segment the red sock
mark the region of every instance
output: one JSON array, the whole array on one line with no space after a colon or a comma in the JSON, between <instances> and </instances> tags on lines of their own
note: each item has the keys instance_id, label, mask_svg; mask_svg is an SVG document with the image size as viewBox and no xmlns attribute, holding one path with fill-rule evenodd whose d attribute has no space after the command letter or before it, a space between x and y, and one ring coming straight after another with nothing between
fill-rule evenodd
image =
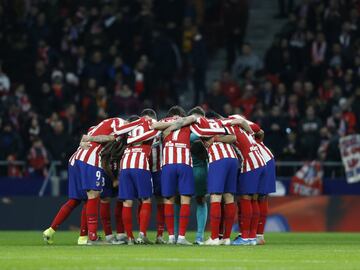
<instances>
[{"instance_id":1,"label":"red sock","mask_svg":"<svg viewBox=\"0 0 360 270\"><path fill-rule=\"evenodd\" d=\"M168 232L169 235L174 235L174 208L173 204L164 204L164 212L165 222Z\"/></svg>"},{"instance_id":2,"label":"red sock","mask_svg":"<svg viewBox=\"0 0 360 270\"><path fill-rule=\"evenodd\" d=\"M87 217L88 233L89 239L93 241L97 239L98 215L99 217L99 204L100 198L99 197L92 199L88 199L86 211Z\"/></svg>"},{"instance_id":3,"label":"red sock","mask_svg":"<svg viewBox=\"0 0 360 270\"><path fill-rule=\"evenodd\" d=\"M179 236L185 236L187 227L189 222L190 216L190 205L188 204L182 204L180 209L179 220Z\"/></svg>"},{"instance_id":4,"label":"red sock","mask_svg":"<svg viewBox=\"0 0 360 270\"><path fill-rule=\"evenodd\" d=\"M249 238L251 224L252 212L252 205L251 200L246 199L242 199L240 200L241 212L241 218L240 216L241 224L240 223L241 231L241 237L245 239Z\"/></svg>"},{"instance_id":5,"label":"red sock","mask_svg":"<svg viewBox=\"0 0 360 270\"><path fill-rule=\"evenodd\" d=\"M219 237L219 230L221 218L221 203L219 202L211 202L210 205L210 220L211 238L214 239L215 239Z\"/></svg>"},{"instance_id":6,"label":"red sock","mask_svg":"<svg viewBox=\"0 0 360 270\"><path fill-rule=\"evenodd\" d=\"M250 235L249 237L252 238L256 238L257 229L259 221L260 214L259 209L258 201L256 200L252 200L252 216L251 220Z\"/></svg>"},{"instance_id":7,"label":"red sock","mask_svg":"<svg viewBox=\"0 0 360 270\"><path fill-rule=\"evenodd\" d=\"M225 219L224 212L225 214L224 205L222 202L221 207L221 216L219 228L219 236L223 236L224 234L224 229Z\"/></svg>"},{"instance_id":8,"label":"red sock","mask_svg":"<svg viewBox=\"0 0 360 270\"><path fill-rule=\"evenodd\" d=\"M124 226L122 218L122 216L123 202L119 201L117 201L116 204L115 212L116 224L116 230L118 234L123 233L124 233Z\"/></svg>"},{"instance_id":9,"label":"red sock","mask_svg":"<svg viewBox=\"0 0 360 270\"><path fill-rule=\"evenodd\" d=\"M140 232L142 232L145 236L148 228L151 217L151 209L152 211L151 203L142 203L141 210L139 216L140 214Z\"/></svg>"},{"instance_id":10,"label":"red sock","mask_svg":"<svg viewBox=\"0 0 360 270\"><path fill-rule=\"evenodd\" d=\"M258 201L260 214L259 221L257 229L257 234L264 234L264 230L268 213L268 199L267 197L263 199Z\"/></svg>"},{"instance_id":11,"label":"red sock","mask_svg":"<svg viewBox=\"0 0 360 270\"><path fill-rule=\"evenodd\" d=\"M80 201L78 200L73 199L69 199L66 203L62 205L62 206L55 217L51 224L51 228L55 230L56 231L61 224L65 221L74 209L74 208L80 204Z\"/></svg>"},{"instance_id":12,"label":"red sock","mask_svg":"<svg viewBox=\"0 0 360 270\"><path fill-rule=\"evenodd\" d=\"M225 239L230 238L231 233L235 215L236 212L235 203L228 203L230 204L225 204L224 209L224 220L225 226L224 224L225 230L223 238Z\"/></svg>"},{"instance_id":13,"label":"red sock","mask_svg":"<svg viewBox=\"0 0 360 270\"><path fill-rule=\"evenodd\" d=\"M110 203L106 203L100 202L100 216L105 236L110 235L112 234L111 221L111 210Z\"/></svg>"},{"instance_id":14,"label":"red sock","mask_svg":"<svg viewBox=\"0 0 360 270\"><path fill-rule=\"evenodd\" d=\"M87 202L85 202L83 206L81 214L80 231L80 236L86 236L88 233L87 223L87 219L86 212Z\"/></svg>"},{"instance_id":15,"label":"red sock","mask_svg":"<svg viewBox=\"0 0 360 270\"><path fill-rule=\"evenodd\" d=\"M122 215L122 217L124 225L125 230L128 238L134 238L134 236L132 230L132 207L123 206Z\"/></svg>"},{"instance_id":16,"label":"red sock","mask_svg":"<svg viewBox=\"0 0 360 270\"><path fill-rule=\"evenodd\" d=\"M164 231L164 204L162 203L158 203L157 206L157 213L156 217L157 225L157 237L162 236Z\"/></svg>"},{"instance_id":17,"label":"red sock","mask_svg":"<svg viewBox=\"0 0 360 270\"><path fill-rule=\"evenodd\" d=\"M241 232L241 206L240 199L237 203L237 217L239 229L239 235Z\"/></svg>"},{"instance_id":18,"label":"red sock","mask_svg":"<svg viewBox=\"0 0 360 270\"><path fill-rule=\"evenodd\" d=\"M140 227L140 215L142 204L142 202L139 202L138 204L137 213L137 217L136 215L137 219L137 222Z\"/></svg>"}]
</instances>

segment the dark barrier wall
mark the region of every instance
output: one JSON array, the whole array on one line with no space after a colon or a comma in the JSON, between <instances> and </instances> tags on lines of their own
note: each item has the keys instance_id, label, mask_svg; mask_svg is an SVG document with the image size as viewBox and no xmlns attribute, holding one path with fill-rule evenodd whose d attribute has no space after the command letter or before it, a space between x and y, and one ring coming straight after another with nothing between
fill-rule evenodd
<instances>
[{"instance_id":1,"label":"dark barrier wall","mask_svg":"<svg viewBox=\"0 0 360 270\"><path fill-rule=\"evenodd\" d=\"M66 197L45 197L41 198L29 197L11 197L9 202L3 199L0 205L0 212L2 217L0 224L0 230L43 230L50 226L52 220L61 206L67 199ZM74 229L78 229L80 221L80 213L83 205L77 207L66 222L59 228L65 230ZM151 230L155 228L155 222L156 206L154 203L153 206L152 217L150 226ZM196 223L195 217L193 214L189 223L190 229L195 229ZM133 223L136 229L138 228L135 217L136 209L136 205L133 209L134 215ZM194 215L195 211L195 204L193 203L191 211ZM115 204L112 204L112 210L115 210ZM99 220L99 225L101 229L101 224ZM112 225L115 225L114 221Z\"/></svg>"},{"instance_id":2,"label":"dark barrier wall","mask_svg":"<svg viewBox=\"0 0 360 270\"><path fill-rule=\"evenodd\" d=\"M356 231L360 232L360 218L358 218L360 211L360 196L320 196L308 197L286 196L284 197L274 197L270 198L270 207L268 220L266 228L267 231L285 231L308 232L333 231L345 232ZM60 206L66 201L66 198L55 198L49 197L41 198L19 197L13 197L8 200L3 199L0 205L0 211L2 218L0 225L0 230L42 230L48 227ZM73 229L78 231L81 207L78 207L60 229L65 230ZM194 230L196 226L195 215L195 203L193 202L191 211L192 215L189 225L189 230ZM150 229L155 229L155 218L156 208L154 203ZM137 229L134 208L134 227ZM234 222L234 230L238 226Z\"/></svg>"},{"instance_id":3,"label":"dark barrier wall","mask_svg":"<svg viewBox=\"0 0 360 270\"><path fill-rule=\"evenodd\" d=\"M36 177L32 176L30 177L18 178L0 177L0 196L37 196L41 187L43 183L43 179L40 177ZM353 195L357 194L360 195L360 183L348 184L344 178L334 178L336 179L325 178L323 182L324 186L324 195ZM279 177L277 180L283 184L286 189L288 194L290 182L290 178ZM67 181L61 181L60 190L60 194L67 195ZM45 196L46 195L50 194L51 183L49 183L45 192Z\"/></svg>"}]
</instances>

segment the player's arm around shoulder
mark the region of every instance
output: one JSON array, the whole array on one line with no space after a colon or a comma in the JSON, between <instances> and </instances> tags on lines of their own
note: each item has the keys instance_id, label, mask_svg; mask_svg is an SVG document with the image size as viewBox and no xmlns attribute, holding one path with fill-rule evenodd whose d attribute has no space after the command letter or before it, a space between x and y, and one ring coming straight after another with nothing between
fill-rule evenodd
<instances>
[{"instance_id":1,"label":"player's arm around shoulder","mask_svg":"<svg viewBox=\"0 0 360 270\"><path fill-rule=\"evenodd\" d=\"M163 133L165 137L169 135L172 131L175 131L181 128L192 124L196 122L197 121L197 117L193 115L192 115L184 117L180 118L179 118L173 122L171 124L168 128L165 129Z\"/></svg>"},{"instance_id":2,"label":"player's arm around shoulder","mask_svg":"<svg viewBox=\"0 0 360 270\"><path fill-rule=\"evenodd\" d=\"M81 141L82 142L87 142L104 143L114 141L116 139L114 135L98 135L94 136L88 135L83 135Z\"/></svg>"}]
</instances>

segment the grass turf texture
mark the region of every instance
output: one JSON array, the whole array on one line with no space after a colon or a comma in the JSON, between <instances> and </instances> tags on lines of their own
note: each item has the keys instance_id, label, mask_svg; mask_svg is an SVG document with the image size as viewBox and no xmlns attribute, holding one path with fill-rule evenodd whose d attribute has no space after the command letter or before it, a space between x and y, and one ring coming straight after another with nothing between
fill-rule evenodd
<instances>
[{"instance_id":1,"label":"grass turf texture","mask_svg":"<svg viewBox=\"0 0 360 270\"><path fill-rule=\"evenodd\" d=\"M245 246L241 247L229 246L212 247L196 246L189 247L177 246L93 246L76 246L77 232L57 232L55 236L55 244L48 246L42 242L42 232L0 231L0 270L15 269L49 269L53 270L62 269L74 270L81 269L97 269L101 270L122 269L189 269L220 270L235 269L244 270L249 269L254 270L258 269L265 270L272 269L276 270L287 269L324 269L328 270L335 269L360 269L360 234L320 233L307 234L293 233L270 233L266 235L267 244L263 246ZM194 238L194 233L188 233L189 240ZM152 240L154 235L150 234Z\"/></svg>"}]
</instances>

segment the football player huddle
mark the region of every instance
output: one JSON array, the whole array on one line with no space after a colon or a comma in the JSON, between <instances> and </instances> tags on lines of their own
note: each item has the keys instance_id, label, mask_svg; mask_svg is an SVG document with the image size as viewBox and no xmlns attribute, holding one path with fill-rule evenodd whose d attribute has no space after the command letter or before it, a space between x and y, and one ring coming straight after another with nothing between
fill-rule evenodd
<instances>
[{"instance_id":1,"label":"football player huddle","mask_svg":"<svg viewBox=\"0 0 360 270\"><path fill-rule=\"evenodd\" d=\"M259 126L240 115L232 115L224 117L214 112L206 114L201 107L195 107L187 113L179 106L173 106L168 112L166 118L158 120L156 112L151 109L144 109L139 116L133 115L126 120L119 118L106 119L96 126L90 127L87 134L82 137L79 147L70 158L68 165L69 199L59 210L50 227L43 232L45 243L53 244L55 232L76 207L83 203L81 215L79 245L125 244L130 245L138 244L219 245L265 245L264 230L268 209L268 194L275 192L275 163L273 153L263 144L264 132ZM196 238L193 244L185 238L190 216L191 197L195 197L197 227ZM151 219L152 203L156 203L156 219L157 235L154 242L147 237L147 230ZM116 199L115 217L116 221L116 234L111 230L111 198ZM204 241L204 233L208 217L207 193L210 197L210 237ZM239 235L232 241L231 235L236 215L239 227ZM136 217L139 228L139 234L136 238L133 233L133 213L137 213ZM99 215L106 239L102 239L97 235ZM164 227L168 233L168 239L163 238ZM138 209L132 210L135 200Z\"/></svg>"}]
</instances>

